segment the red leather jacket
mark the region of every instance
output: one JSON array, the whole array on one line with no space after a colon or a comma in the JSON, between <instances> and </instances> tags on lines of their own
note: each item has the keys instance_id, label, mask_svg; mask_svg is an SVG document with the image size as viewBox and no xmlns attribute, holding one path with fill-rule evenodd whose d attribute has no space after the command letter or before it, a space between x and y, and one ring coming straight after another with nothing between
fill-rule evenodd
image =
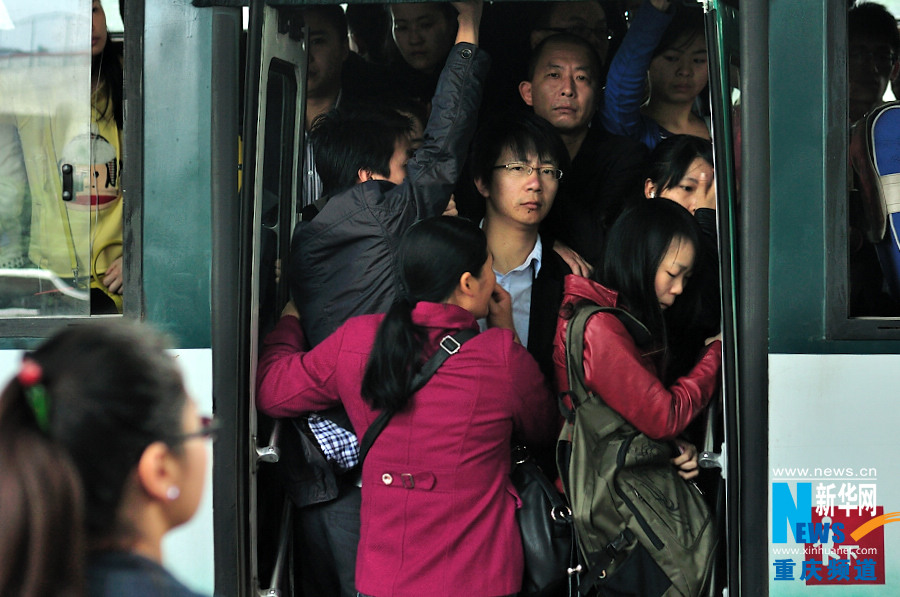
<instances>
[{"instance_id":1,"label":"red leather jacket","mask_svg":"<svg viewBox=\"0 0 900 597\"><path fill-rule=\"evenodd\" d=\"M584 367L587 386L640 431L655 439L671 439L678 435L708 403L717 388L721 364L721 341L715 341L710 344L699 361L688 374L678 379L668 388L660 381L653 353L642 352L619 319L613 313L601 312L592 316L587 322L584 340ZM556 333L553 357L559 391L568 391L568 380L566 372L565 341L568 322L566 318L567 306L587 301L603 306L617 307L618 297L616 292L588 279L568 274L565 280L565 291Z\"/></svg>"}]
</instances>

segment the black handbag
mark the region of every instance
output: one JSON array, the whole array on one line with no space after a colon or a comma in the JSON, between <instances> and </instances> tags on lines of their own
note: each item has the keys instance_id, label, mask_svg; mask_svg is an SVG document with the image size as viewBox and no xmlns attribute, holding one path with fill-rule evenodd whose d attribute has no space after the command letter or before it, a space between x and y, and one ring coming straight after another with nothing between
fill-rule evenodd
<instances>
[{"instance_id":1,"label":"black handbag","mask_svg":"<svg viewBox=\"0 0 900 597\"><path fill-rule=\"evenodd\" d=\"M516 512L522 538L525 564L523 582L519 597L554 597L570 594L570 577L574 583L571 570L575 564L576 552L571 510L567 504L563 495L558 492L524 446L516 446L513 451L513 467L511 479L523 503L522 508Z\"/></svg>"}]
</instances>

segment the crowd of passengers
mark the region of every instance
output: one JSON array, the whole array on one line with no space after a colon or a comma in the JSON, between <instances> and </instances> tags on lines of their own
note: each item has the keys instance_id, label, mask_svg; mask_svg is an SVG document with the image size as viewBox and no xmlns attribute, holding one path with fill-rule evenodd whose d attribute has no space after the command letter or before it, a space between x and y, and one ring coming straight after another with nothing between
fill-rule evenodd
<instances>
[{"instance_id":1,"label":"crowd of passengers","mask_svg":"<svg viewBox=\"0 0 900 597\"><path fill-rule=\"evenodd\" d=\"M265 341L258 368L257 407L267 416L289 420L304 458L291 463L287 487L297 509L298 576L305 595L514 595L521 589L523 554L515 516L517 496L509 478L512 442L526 443L544 470L555 477L554 446L561 424L556 395L566 389L565 327L574 307L584 302L627 309L648 328L650 341L638 344L612 313L597 313L585 330L585 375L590 388L643 433L673 441L673 463L686 479L698 475L697 449L683 434L715 393L721 354L714 181L709 127L700 107L708 76L702 13L668 0L648 0L636 7L624 37L624 15L618 3L560 2L535 6L524 29L521 5L486 7L474 2L393 5L383 14L370 7L308 7L302 12L310 30L306 160L303 169L304 206L284 271L293 297ZM466 329L481 330L442 365L424 387L410 394L411 380L447 336ZM379 13L390 17L399 60L373 63L383 42L356 28L377 23ZM360 467L358 441L383 410L394 413ZM350 19L350 34L363 56L351 52L345 23Z\"/></svg>"},{"instance_id":2,"label":"crowd of passengers","mask_svg":"<svg viewBox=\"0 0 900 597\"><path fill-rule=\"evenodd\" d=\"M265 340L258 367L257 404L261 413L284 420L284 486L296 507L295 547L299 593L308 596L516 595L522 586L523 554L515 513L520 500L510 480L511 446L525 443L551 477L555 476L554 446L561 424L557 399L567 388L565 334L574 309L588 303L626 310L643 325L638 338L613 313L597 312L585 327L583 364L587 386L643 434L672 442L672 466L687 480L700 472L690 426L716 393L721 356L714 180L708 123L698 101L708 81L701 15L677 2L648 0L634 8L626 34L623 4L590 0L541 4L523 31L520 5L484 7L476 0L445 5L352 6L303 8L310 35L304 204L285 272L293 296ZM163 535L193 517L202 493L211 421L198 416L173 359L154 334L121 320L67 328L30 353L0 399L0 595L198 597L161 567ZM885 22L883 6L865 4L850 11L850 63L863 67L850 77L851 110L861 115L876 105L897 74L900 34L860 23ZM471 335L416 392L411 390L423 364L466 330ZM359 440L383 411L393 415L360 465ZM390 18L401 63L386 55L383 18ZM868 31L875 46L864 46L860 30Z\"/></svg>"}]
</instances>

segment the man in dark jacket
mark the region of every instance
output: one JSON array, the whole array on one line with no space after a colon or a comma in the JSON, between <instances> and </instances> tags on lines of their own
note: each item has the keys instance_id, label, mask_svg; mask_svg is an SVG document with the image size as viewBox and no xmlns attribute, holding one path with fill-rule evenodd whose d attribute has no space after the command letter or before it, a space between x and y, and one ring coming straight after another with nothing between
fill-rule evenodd
<instances>
[{"instance_id":1,"label":"man in dark jacket","mask_svg":"<svg viewBox=\"0 0 900 597\"><path fill-rule=\"evenodd\" d=\"M305 214L294 234L288 273L291 290L307 340L315 346L352 316L386 311L400 292L399 278L393 259L401 234L418 220L445 213L474 129L489 61L488 56L477 47L481 2L454 2L459 12L457 41L441 74L421 147L410 156L412 123L396 111L345 106L328 113L312 130L316 166L322 181L324 198ZM321 413L300 424L305 466L297 475L303 477L300 513L302 536L298 538L309 575L322 576L336 572L340 577L340 595L354 595L353 570L359 533L359 490L350 471L335 481L336 472L354 468L359 448L345 413ZM308 594L333 594L328 588L311 587ZM341 447L335 452L330 451L335 442ZM309 220L310 211L318 212Z\"/></svg>"},{"instance_id":2,"label":"man in dark jacket","mask_svg":"<svg viewBox=\"0 0 900 597\"><path fill-rule=\"evenodd\" d=\"M529 68L529 78L518 85L523 102L534 108L534 112L551 123L561 136L567 147L572 166L561 181L556 201L541 230L555 239L565 243L592 265L598 264L606 231L626 205L642 198L642 188L647 151L639 142L609 133L595 118L598 94L601 62L592 46L579 36L563 33L546 38L536 47Z\"/></svg>"},{"instance_id":3,"label":"man in dark jacket","mask_svg":"<svg viewBox=\"0 0 900 597\"><path fill-rule=\"evenodd\" d=\"M380 117L368 116L359 110L333 114L339 121L320 133L313 131L316 162L329 201L313 220L298 227L293 240L290 275L292 291L307 337L312 344L317 344L351 316L385 311L396 296L399 279L393 269L393 257L397 239L415 221L443 213L447 207L476 124L477 112L489 59L474 44L458 43L451 52L438 84L423 144L408 161L409 138L393 121L387 126L387 137L376 140L382 147L381 152L355 158L350 154L359 153L338 129L360 144L362 127L372 130ZM460 16L460 32L471 28L464 27Z\"/></svg>"}]
</instances>

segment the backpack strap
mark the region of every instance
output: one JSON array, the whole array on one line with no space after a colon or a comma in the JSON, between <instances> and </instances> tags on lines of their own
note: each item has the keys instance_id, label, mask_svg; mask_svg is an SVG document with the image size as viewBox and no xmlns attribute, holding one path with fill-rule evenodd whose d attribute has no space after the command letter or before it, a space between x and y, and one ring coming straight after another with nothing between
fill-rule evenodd
<instances>
[{"instance_id":1,"label":"backpack strap","mask_svg":"<svg viewBox=\"0 0 900 597\"><path fill-rule=\"evenodd\" d=\"M626 527L613 541L608 544L604 551L592 554L588 559L588 570L580 580L579 593L582 597L589 595L591 591L599 581L605 578L607 574L607 569L623 550L635 541L635 536L631 530Z\"/></svg>"},{"instance_id":2,"label":"backpack strap","mask_svg":"<svg viewBox=\"0 0 900 597\"><path fill-rule=\"evenodd\" d=\"M566 341L567 369L570 396L572 396L574 409L586 400L589 393L586 387L583 362L584 358L584 335L588 318L599 312L609 312L617 317L635 341L638 346L647 346L650 342L652 337L647 327L631 314L621 308L600 306L592 303L576 306L575 311L567 326Z\"/></svg>"},{"instance_id":3,"label":"backpack strap","mask_svg":"<svg viewBox=\"0 0 900 597\"><path fill-rule=\"evenodd\" d=\"M569 395L572 400L572 409L576 409L588 399L588 393L585 382L584 365L584 333L588 319L597 312L606 311L611 308L601 307L595 304L577 306L575 311L567 326L566 341L567 375L568 379Z\"/></svg>"},{"instance_id":4,"label":"backpack strap","mask_svg":"<svg viewBox=\"0 0 900 597\"><path fill-rule=\"evenodd\" d=\"M605 307L590 303L575 306L575 311L567 326L566 345L567 371L569 390L559 397L560 408L567 422L575 423L575 411L583 404L594 396L587 387L584 370L584 335L588 319L598 312L608 312L616 316L639 346L649 344L652 337L647 327L625 310L614 307ZM626 423L619 413L612 409L599 397L595 397L595 401L605 409L604 420L610 431ZM571 407L566 404L565 396L571 398Z\"/></svg>"},{"instance_id":5,"label":"backpack strap","mask_svg":"<svg viewBox=\"0 0 900 597\"><path fill-rule=\"evenodd\" d=\"M447 335L442 338L439 344L439 348L414 377L410 384L409 395L413 394L423 387L446 360L460 349L461 345L479 333L472 329L463 329L453 335ZM361 468L368 452L377 437L385 427L395 412L387 409L382 411L366 431L361 441L358 463Z\"/></svg>"}]
</instances>

